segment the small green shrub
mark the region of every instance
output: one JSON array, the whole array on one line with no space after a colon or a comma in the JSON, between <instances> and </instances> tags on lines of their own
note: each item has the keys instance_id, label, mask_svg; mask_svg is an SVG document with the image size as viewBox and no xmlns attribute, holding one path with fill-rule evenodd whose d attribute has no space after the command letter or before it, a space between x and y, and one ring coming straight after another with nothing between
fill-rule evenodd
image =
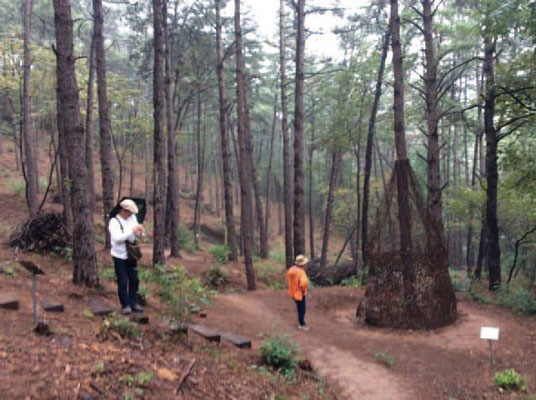
<instances>
[{"instance_id":1,"label":"small green shrub","mask_svg":"<svg viewBox=\"0 0 536 400\"><path fill-rule=\"evenodd\" d=\"M269 252L269 258L270 258L279 263L284 264L286 263L286 257L284 251L274 250L273 250Z\"/></svg>"},{"instance_id":2,"label":"small green shrub","mask_svg":"<svg viewBox=\"0 0 536 400\"><path fill-rule=\"evenodd\" d=\"M377 362L382 364L388 367L389 368L393 368L395 360L393 356L389 354L382 351L381 351L373 353L374 358Z\"/></svg>"},{"instance_id":3,"label":"small green shrub","mask_svg":"<svg viewBox=\"0 0 536 400\"><path fill-rule=\"evenodd\" d=\"M467 276L466 272L464 271L449 268L449 273L453 287L456 292L465 292L471 290L471 280Z\"/></svg>"},{"instance_id":4,"label":"small green shrub","mask_svg":"<svg viewBox=\"0 0 536 400\"><path fill-rule=\"evenodd\" d=\"M111 331L117 332L121 337L126 338L137 338L140 334L140 330L138 326L124 317L120 316L113 312L108 318L104 319L101 325L101 334L105 335L106 334Z\"/></svg>"},{"instance_id":5,"label":"small green shrub","mask_svg":"<svg viewBox=\"0 0 536 400\"><path fill-rule=\"evenodd\" d=\"M227 245L214 245L209 248L209 252L214 258L217 263L223 263L227 260L229 253L229 249Z\"/></svg>"},{"instance_id":6,"label":"small green shrub","mask_svg":"<svg viewBox=\"0 0 536 400\"><path fill-rule=\"evenodd\" d=\"M63 258L68 261L72 261L73 255L73 249L70 247L63 247L55 246L57 247L53 247L50 254L56 257Z\"/></svg>"},{"instance_id":7,"label":"small green shrub","mask_svg":"<svg viewBox=\"0 0 536 400\"><path fill-rule=\"evenodd\" d=\"M115 269L113 268L101 268L103 269L99 269L99 279L102 280L115 280L116 278Z\"/></svg>"},{"instance_id":8,"label":"small green shrub","mask_svg":"<svg viewBox=\"0 0 536 400\"><path fill-rule=\"evenodd\" d=\"M187 252L192 253L196 251L196 247L193 234L190 230L185 227L181 225L179 228L178 237L179 245L180 249L181 249Z\"/></svg>"},{"instance_id":9,"label":"small green shrub","mask_svg":"<svg viewBox=\"0 0 536 400\"><path fill-rule=\"evenodd\" d=\"M287 380L293 380L295 377L297 362L296 358L297 351L297 347L291 343L287 336L276 336L264 340L261 346L260 351L262 359L266 364L283 374Z\"/></svg>"},{"instance_id":10,"label":"small green shrub","mask_svg":"<svg viewBox=\"0 0 536 400\"><path fill-rule=\"evenodd\" d=\"M488 295L488 294L487 290L483 289L477 285L472 285L470 289L469 293L473 301L483 304L494 304L496 303L492 297Z\"/></svg>"},{"instance_id":11,"label":"small green shrub","mask_svg":"<svg viewBox=\"0 0 536 400\"><path fill-rule=\"evenodd\" d=\"M362 286L361 277L358 275L357 275L349 278L347 278L341 281L341 286L357 287L361 287Z\"/></svg>"},{"instance_id":12,"label":"small green shrub","mask_svg":"<svg viewBox=\"0 0 536 400\"><path fill-rule=\"evenodd\" d=\"M148 370L140 372L136 375L135 380L136 384L140 386L144 386L148 384L152 380L154 376L154 372L150 369L148 369Z\"/></svg>"},{"instance_id":13,"label":"small green shrub","mask_svg":"<svg viewBox=\"0 0 536 400\"><path fill-rule=\"evenodd\" d=\"M223 285L228 282L228 276L222 268L220 264L214 264L209 270L206 277L206 285L212 288L217 288Z\"/></svg>"},{"instance_id":14,"label":"small green shrub","mask_svg":"<svg viewBox=\"0 0 536 400\"><path fill-rule=\"evenodd\" d=\"M210 293L205 286L203 286L198 278L188 278L183 267L179 265L173 266L170 270L166 270L166 266L157 265L153 271L152 277L152 281L160 285L160 295L162 302L168 306L172 317L180 327L184 326L189 320L193 309L199 308L200 303L208 303Z\"/></svg>"},{"instance_id":15,"label":"small green shrub","mask_svg":"<svg viewBox=\"0 0 536 400\"><path fill-rule=\"evenodd\" d=\"M526 391L526 382L524 377L516 372L514 369L510 368L496 373L494 377L496 386L500 388L504 389L508 391Z\"/></svg>"},{"instance_id":16,"label":"small green shrub","mask_svg":"<svg viewBox=\"0 0 536 400\"><path fill-rule=\"evenodd\" d=\"M497 297L500 304L517 312L527 315L536 315L536 299L530 291L520 286L509 284L511 285L505 284L499 288Z\"/></svg>"}]
</instances>

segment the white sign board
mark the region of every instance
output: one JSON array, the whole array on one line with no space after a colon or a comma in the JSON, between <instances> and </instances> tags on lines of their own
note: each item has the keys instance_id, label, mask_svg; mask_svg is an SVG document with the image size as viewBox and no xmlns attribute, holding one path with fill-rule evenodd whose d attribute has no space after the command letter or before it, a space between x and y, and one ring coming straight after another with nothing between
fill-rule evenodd
<instances>
[{"instance_id":1,"label":"white sign board","mask_svg":"<svg viewBox=\"0 0 536 400\"><path fill-rule=\"evenodd\" d=\"M481 339L490 340L497 340L499 339L500 329L497 327L481 327L480 333L480 337Z\"/></svg>"}]
</instances>

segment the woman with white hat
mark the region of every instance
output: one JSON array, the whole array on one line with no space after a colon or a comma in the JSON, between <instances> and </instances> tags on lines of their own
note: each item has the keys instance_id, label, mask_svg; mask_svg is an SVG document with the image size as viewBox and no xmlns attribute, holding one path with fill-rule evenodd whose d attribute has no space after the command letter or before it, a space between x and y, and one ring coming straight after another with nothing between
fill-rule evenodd
<instances>
[{"instance_id":1,"label":"woman with white hat","mask_svg":"<svg viewBox=\"0 0 536 400\"><path fill-rule=\"evenodd\" d=\"M108 228L110 233L111 241L111 254L113 258L118 287L118 294L122 309L123 314L129 314L133 311L138 312L143 312L143 308L139 303L139 298L138 293L139 283L137 263L136 259L129 257L126 242L128 241L132 243L140 236L144 235L145 232L143 226L139 224L135 214L139 213L135 202L130 199L125 199L119 203L120 210L116 216L110 219Z\"/></svg>"}]
</instances>

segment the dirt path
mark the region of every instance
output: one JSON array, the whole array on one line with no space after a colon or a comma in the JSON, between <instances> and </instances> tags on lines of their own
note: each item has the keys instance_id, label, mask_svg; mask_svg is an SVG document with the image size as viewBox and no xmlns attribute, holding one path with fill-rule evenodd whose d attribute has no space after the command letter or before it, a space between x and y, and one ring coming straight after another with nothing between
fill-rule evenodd
<instances>
[{"instance_id":1,"label":"dirt path","mask_svg":"<svg viewBox=\"0 0 536 400\"><path fill-rule=\"evenodd\" d=\"M208 317L203 323L214 328L227 329L254 337L254 348L260 346L262 336L280 334L288 335L300 348L303 356L309 360L320 376L337 386L346 399L463 399L481 399L485 392L491 393L485 398L492 399L498 395L492 383L492 376L488 367L488 344L478 339L480 326L499 326L504 339L495 345L496 370L512 366L527 376L535 376L535 369L532 361L536 355L536 321L532 319L521 319L502 309L485 307L469 302L460 302L458 306L460 317L455 325L439 330L430 332L420 332L384 330L354 326L353 319L356 306L362 294L361 289L339 288L316 289L308 299L307 320L311 328L308 333L296 330L296 315L293 303L288 299L283 291L268 290L242 294L224 294L217 297L208 309ZM393 369L377 362L373 355L378 352L383 352L395 358ZM530 385L536 383L532 378Z\"/></svg>"}]
</instances>

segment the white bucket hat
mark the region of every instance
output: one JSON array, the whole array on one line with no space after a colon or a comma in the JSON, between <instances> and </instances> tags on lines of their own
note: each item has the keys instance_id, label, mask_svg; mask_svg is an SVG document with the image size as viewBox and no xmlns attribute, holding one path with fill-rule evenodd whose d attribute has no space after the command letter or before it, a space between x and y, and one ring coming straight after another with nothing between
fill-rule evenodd
<instances>
[{"instance_id":1,"label":"white bucket hat","mask_svg":"<svg viewBox=\"0 0 536 400\"><path fill-rule=\"evenodd\" d=\"M138 209L134 201L130 199L124 199L120 204L120 206L121 208L131 212L131 213L136 214L138 213Z\"/></svg>"}]
</instances>

